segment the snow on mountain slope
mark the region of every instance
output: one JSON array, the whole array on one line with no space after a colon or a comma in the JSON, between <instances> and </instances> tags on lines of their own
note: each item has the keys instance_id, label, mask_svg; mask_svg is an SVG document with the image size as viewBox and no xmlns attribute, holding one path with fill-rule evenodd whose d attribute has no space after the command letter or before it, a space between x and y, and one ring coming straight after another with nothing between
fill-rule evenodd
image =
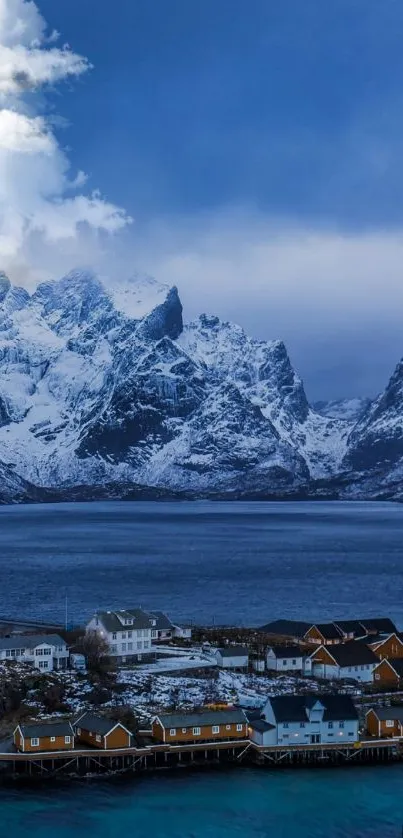
<instances>
[{"instance_id":1,"label":"snow on mountain slope","mask_svg":"<svg viewBox=\"0 0 403 838\"><path fill-rule=\"evenodd\" d=\"M315 480L320 480L322 493L328 478L334 487L340 472L394 466L394 480L398 484L403 450L403 365L399 366L384 395L367 409L356 424L338 416L354 416L354 410L327 408L318 413L309 406L302 382L294 370L282 341L257 341L247 336L241 327L204 315L183 328L182 307L177 290L140 276L109 288L90 271L75 271L59 280L40 284L33 294L11 286L6 276L0 273L0 480L4 481L1 499L36 499L40 489L47 498L50 492L109 493L115 497L133 487L176 492L222 494L258 492L281 496L290 492L315 492ZM352 491L359 497L363 478L353 476Z\"/></svg>"},{"instance_id":2,"label":"snow on mountain slope","mask_svg":"<svg viewBox=\"0 0 403 838\"><path fill-rule=\"evenodd\" d=\"M209 370L214 381L232 381L275 427L281 439L285 441L302 455L309 469L311 477L323 477L336 472L346 451L346 441L351 424L324 417L312 410L308 403L302 382L292 367L287 351L282 341L263 342L249 338L240 326L226 322L221 322L218 318L201 315L198 319L186 326L178 340L181 346Z\"/></svg>"},{"instance_id":3,"label":"snow on mountain slope","mask_svg":"<svg viewBox=\"0 0 403 838\"><path fill-rule=\"evenodd\" d=\"M357 422L358 420L371 403L370 398L353 398L349 399L342 399L331 401L319 401L312 403L312 408L318 413L326 417L338 419L349 422Z\"/></svg>"}]
</instances>

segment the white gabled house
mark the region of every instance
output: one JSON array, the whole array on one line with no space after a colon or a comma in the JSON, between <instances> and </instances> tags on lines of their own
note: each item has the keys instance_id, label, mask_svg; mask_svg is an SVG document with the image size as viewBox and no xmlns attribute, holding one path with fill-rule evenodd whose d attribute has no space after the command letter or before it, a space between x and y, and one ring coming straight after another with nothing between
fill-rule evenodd
<instances>
[{"instance_id":1,"label":"white gabled house","mask_svg":"<svg viewBox=\"0 0 403 838\"><path fill-rule=\"evenodd\" d=\"M67 669L69 658L69 652L66 642L58 635L16 635L9 638L0 639L0 660L5 661L16 661L29 664L42 671L50 671L63 669Z\"/></svg>"},{"instance_id":2,"label":"white gabled house","mask_svg":"<svg viewBox=\"0 0 403 838\"><path fill-rule=\"evenodd\" d=\"M304 674L310 674L311 667L309 658L301 647L293 645L287 646L273 646L268 648L266 654L266 667L269 671L282 672L304 672Z\"/></svg>"},{"instance_id":3,"label":"white gabled house","mask_svg":"<svg viewBox=\"0 0 403 838\"><path fill-rule=\"evenodd\" d=\"M119 662L142 661L154 658L153 644L170 641L176 637L191 637L191 630L181 628L172 623L168 617L161 612L149 612L139 608L130 608L125 610L107 611L97 611L86 627L86 632L95 632L105 639L109 647L109 654Z\"/></svg>"},{"instance_id":4,"label":"white gabled house","mask_svg":"<svg viewBox=\"0 0 403 838\"><path fill-rule=\"evenodd\" d=\"M353 640L346 643L333 646L320 646L310 656L312 664L312 673L314 677L322 678L328 680L352 680L369 683L374 681L374 670L380 660L372 649L364 642L357 640Z\"/></svg>"},{"instance_id":5,"label":"white gabled house","mask_svg":"<svg viewBox=\"0 0 403 838\"><path fill-rule=\"evenodd\" d=\"M217 664L220 668L229 669L247 669L249 662L249 655L248 650L246 647L238 645L230 645L217 649L215 653Z\"/></svg>"},{"instance_id":6,"label":"white gabled house","mask_svg":"<svg viewBox=\"0 0 403 838\"><path fill-rule=\"evenodd\" d=\"M357 742L359 738L359 719L357 711L351 698L345 695L285 695L268 698L263 708L260 719L251 721L249 731L251 740L261 746L289 746L313 744L340 744Z\"/></svg>"}]
</instances>

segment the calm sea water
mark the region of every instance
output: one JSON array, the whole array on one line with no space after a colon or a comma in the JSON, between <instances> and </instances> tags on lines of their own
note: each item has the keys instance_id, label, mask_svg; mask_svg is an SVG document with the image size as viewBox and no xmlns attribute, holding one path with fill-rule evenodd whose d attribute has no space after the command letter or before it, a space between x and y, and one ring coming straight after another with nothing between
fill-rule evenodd
<instances>
[{"instance_id":1,"label":"calm sea water","mask_svg":"<svg viewBox=\"0 0 403 838\"><path fill-rule=\"evenodd\" d=\"M135 838L268 838L401 838L403 819L403 769L397 765L393 767L279 771L241 769L227 773L205 772L199 774L161 775L122 782L104 783L29 791L1 792L1 835L19 838L119 838L126 835Z\"/></svg>"},{"instance_id":2,"label":"calm sea water","mask_svg":"<svg viewBox=\"0 0 403 838\"><path fill-rule=\"evenodd\" d=\"M64 602L67 593L69 620L76 623L90 616L95 609L141 605L166 610L174 617L202 622L260 624L278 616L319 619L389 614L403 625L403 506L397 504L341 503L103 503L0 507L0 614L64 620Z\"/></svg>"},{"instance_id":3,"label":"calm sea water","mask_svg":"<svg viewBox=\"0 0 403 838\"><path fill-rule=\"evenodd\" d=\"M67 593L70 620L77 622L89 616L95 608L134 605L165 609L173 616L207 622L257 624L281 616L313 619L390 613L402 626L403 562L403 506L390 504L306 503L101 503L0 508L0 614L64 619L64 598ZM0 837L27 838L113 838L127 834L137 838L325 838L401 838L403 819L403 766L365 768L279 771L243 769L236 771L149 776L123 781L31 790L0 791Z\"/></svg>"}]
</instances>

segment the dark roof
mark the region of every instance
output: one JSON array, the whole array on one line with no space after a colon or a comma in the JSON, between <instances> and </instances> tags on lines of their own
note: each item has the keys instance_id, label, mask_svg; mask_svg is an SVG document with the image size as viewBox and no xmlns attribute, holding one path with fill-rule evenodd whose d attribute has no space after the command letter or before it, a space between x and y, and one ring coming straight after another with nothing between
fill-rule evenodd
<instances>
[{"instance_id":1,"label":"dark roof","mask_svg":"<svg viewBox=\"0 0 403 838\"><path fill-rule=\"evenodd\" d=\"M388 618L369 618L360 620L361 623L365 630L390 634L397 632L397 629L394 623Z\"/></svg>"},{"instance_id":2,"label":"dark roof","mask_svg":"<svg viewBox=\"0 0 403 838\"><path fill-rule=\"evenodd\" d=\"M152 619L151 615L138 608L131 608L127 609L122 609L114 611L100 611L95 613L108 632L123 631L132 629L137 630L137 629L152 628ZM133 620L132 625L124 625L122 621L126 617ZM122 620L117 616L120 615Z\"/></svg>"},{"instance_id":3,"label":"dark roof","mask_svg":"<svg viewBox=\"0 0 403 838\"><path fill-rule=\"evenodd\" d=\"M251 726L256 730L260 732L264 732L275 728L275 725L273 725L267 722L263 719L256 719L251 722Z\"/></svg>"},{"instance_id":4,"label":"dark roof","mask_svg":"<svg viewBox=\"0 0 403 838\"><path fill-rule=\"evenodd\" d=\"M353 640L343 644L338 644L326 649L340 667L349 667L358 665L375 664L379 662L379 658L375 654L365 643Z\"/></svg>"},{"instance_id":5,"label":"dark roof","mask_svg":"<svg viewBox=\"0 0 403 838\"><path fill-rule=\"evenodd\" d=\"M335 626L340 629L343 633L348 634L353 633L357 636L362 636L364 633L364 628L362 624L359 620L337 620L333 622Z\"/></svg>"},{"instance_id":6,"label":"dark roof","mask_svg":"<svg viewBox=\"0 0 403 838\"><path fill-rule=\"evenodd\" d=\"M52 722L50 723L36 723L20 725L21 732L24 738L39 738L55 736L55 737L70 736L74 735L74 732L70 723L71 722Z\"/></svg>"},{"instance_id":7,"label":"dark roof","mask_svg":"<svg viewBox=\"0 0 403 838\"><path fill-rule=\"evenodd\" d=\"M310 625L310 629L311 628L315 627L321 634L325 640L341 640L341 634L334 623L315 623Z\"/></svg>"},{"instance_id":8,"label":"dark roof","mask_svg":"<svg viewBox=\"0 0 403 838\"><path fill-rule=\"evenodd\" d=\"M389 707L374 707L370 708L377 716L379 720L394 720L403 721L403 705L393 705Z\"/></svg>"},{"instance_id":9,"label":"dark roof","mask_svg":"<svg viewBox=\"0 0 403 838\"><path fill-rule=\"evenodd\" d=\"M281 636L300 637L302 638L306 632L312 625L312 623L299 621L279 619L271 622L259 628L258 630L268 634L273 634Z\"/></svg>"},{"instance_id":10,"label":"dark roof","mask_svg":"<svg viewBox=\"0 0 403 838\"><path fill-rule=\"evenodd\" d=\"M286 722L307 722L307 710L311 709L317 703L323 704L324 710L323 721L358 720L358 714L350 696L342 695L319 695L311 696L288 695L282 696L269 697L277 723Z\"/></svg>"},{"instance_id":11,"label":"dark roof","mask_svg":"<svg viewBox=\"0 0 403 838\"><path fill-rule=\"evenodd\" d=\"M269 651L274 652L276 658L294 658L303 657L305 654L304 650L300 647L295 645L283 646L285 645L280 646L274 645L269 647Z\"/></svg>"},{"instance_id":12,"label":"dark roof","mask_svg":"<svg viewBox=\"0 0 403 838\"><path fill-rule=\"evenodd\" d=\"M243 711L238 709L229 708L228 710L207 711L203 711L192 713L178 713L157 715L157 717L165 729L170 728L175 728L217 725L241 723L246 723L246 717Z\"/></svg>"},{"instance_id":13,"label":"dark roof","mask_svg":"<svg viewBox=\"0 0 403 838\"><path fill-rule=\"evenodd\" d=\"M238 645L231 645L217 649L218 653L219 651L222 657L227 657L248 656L248 648L244 646Z\"/></svg>"},{"instance_id":14,"label":"dark roof","mask_svg":"<svg viewBox=\"0 0 403 838\"><path fill-rule=\"evenodd\" d=\"M125 727L121 722L91 713L86 713L74 722L74 727L75 729L79 728L102 735L106 735L119 724Z\"/></svg>"},{"instance_id":15,"label":"dark roof","mask_svg":"<svg viewBox=\"0 0 403 838\"><path fill-rule=\"evenodd\" d=\"M167 630L173 629L173 625L169 618L163 612L159 611L150 612L150 617L155 619L156 625L152 627L159 630L169 629Z\"/></svg>"},{"instance_id":16,"label":"dark roof","mask_svg":"<svg viewBox=\"0 0 403 838\"><path fill-rule=\"evenodd\" d=\"M59 635L20 635L12 637L0 639L0 650L2 651L10 649L32 649L41 644L46 644L59 647L60 646L66 646L66 641L62 639Z\"/></svg>"}]
</instances>

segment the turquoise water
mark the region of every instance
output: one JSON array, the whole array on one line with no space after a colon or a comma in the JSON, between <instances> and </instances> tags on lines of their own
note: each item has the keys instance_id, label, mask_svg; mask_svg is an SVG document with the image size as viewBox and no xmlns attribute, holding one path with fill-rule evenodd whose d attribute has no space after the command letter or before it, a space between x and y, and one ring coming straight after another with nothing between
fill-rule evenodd
<instances>
[{"instance_id":1,"label":"turquoise water","mask_svg":"<svg viewBox=\"0 0 403 838\"><path fill-rule=\"evenodd\" d=\"M272 771L261 769L241 769L224 772L213 771L189 774L159 775L116 781L26 791L0 792L0 835L18 838L236 838L368 838L401 838L403 819L403 766Z\"/></svg>"}]
</instances>

